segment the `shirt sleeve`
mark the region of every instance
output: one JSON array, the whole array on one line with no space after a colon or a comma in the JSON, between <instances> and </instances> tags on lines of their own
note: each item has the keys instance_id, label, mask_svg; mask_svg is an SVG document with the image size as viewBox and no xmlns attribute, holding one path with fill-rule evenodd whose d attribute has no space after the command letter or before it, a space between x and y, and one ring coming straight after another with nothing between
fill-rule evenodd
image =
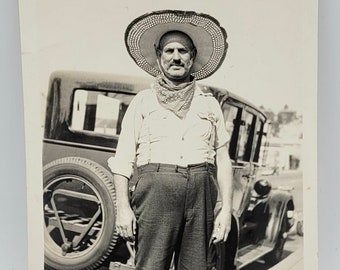
<instances>
[{"instance_id":1,"label":"shirt sleeve","mask_svg":"<svg viewBox=\"0 0 340 270\"><path fill-rule=\"evenodd\" d=\"M128 107L123 119L121 133L120 133L117 147L115 156L108 159L108 165L111 170L114 174L118 174L130 178L132 174L135 161L136 157L136 152L137 144L139 136L143 118L141 109L142 105L142 95L140 91L133 99Z\"/></svg>"},{"instance_id":2,"label":"shirt sleeve","mask_svg":"<svg viewBox=\"0 0 340 270\"><path fill-rule=\"evenodd\" d=\"M214 146L216 150L217 149L221 147L230 141L230 136L226 129L225 123L222 110L218 102L214 97L213 99L213 103L212 105L214 109L215 107L216 123L215 142Z\"/></svg>"}]
</instances>

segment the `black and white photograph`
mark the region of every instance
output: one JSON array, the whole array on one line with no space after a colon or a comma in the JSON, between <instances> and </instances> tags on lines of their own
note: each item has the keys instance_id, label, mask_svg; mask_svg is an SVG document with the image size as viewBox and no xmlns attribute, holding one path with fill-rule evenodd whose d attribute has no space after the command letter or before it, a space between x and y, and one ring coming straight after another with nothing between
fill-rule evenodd
<instances>
[{"instance_id":1,"label":"black and white photograph","mask_svg":"<svg viewBox=\"0 0 340 270\"><path fill-rule=\"evenodd\" d=\"M20 2L20 22L26 149L28 240L28 268L55 270L116 270L120 269L153 270L314 270L318 269L317 250L316 135L317 1L296 0L230 1L99 1L67 0L53 1L31 0Z\"/></svg>"}]
</instances>

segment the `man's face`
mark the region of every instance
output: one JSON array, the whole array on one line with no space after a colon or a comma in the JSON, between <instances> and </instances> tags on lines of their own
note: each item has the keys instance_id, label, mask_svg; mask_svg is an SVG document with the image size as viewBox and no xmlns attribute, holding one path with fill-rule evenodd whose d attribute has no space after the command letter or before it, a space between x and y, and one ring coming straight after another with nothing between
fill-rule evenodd
<instances>
[{"instance_id":1,"label":"man's face","mask_svg":"<svg viewBox=\"0 0 340 270\"><path fill-rule=\"evenodd\" d=\"M178 41L169 43L162 49L158 58L160 66L165 76L169 79L173 81L188 81L190 77L190 70L193 64L193 56L192 52L180 43Z\"/></svg>"}]
</instances>

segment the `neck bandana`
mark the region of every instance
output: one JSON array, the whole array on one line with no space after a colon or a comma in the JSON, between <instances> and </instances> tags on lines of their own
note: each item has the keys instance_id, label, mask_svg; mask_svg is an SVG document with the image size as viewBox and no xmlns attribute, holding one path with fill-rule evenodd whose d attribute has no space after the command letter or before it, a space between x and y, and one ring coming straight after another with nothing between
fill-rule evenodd
<instances>
[{"instance_id":1,"label":"neck bandana","mask_svg":"<svg viewBox=\"0 0 340 270\"><path fill-rule=\"evenodd\" d=\"M156 95L159 102L163 107L171 111L178 117L182 120L185 116L189 109L194 95L195 85L195 78L190 82L183 83L178 85L174 85L170 80L161 75L156 78L156 82L153 85L153 87L156 91Z\"/></svg>"}]
</instances>

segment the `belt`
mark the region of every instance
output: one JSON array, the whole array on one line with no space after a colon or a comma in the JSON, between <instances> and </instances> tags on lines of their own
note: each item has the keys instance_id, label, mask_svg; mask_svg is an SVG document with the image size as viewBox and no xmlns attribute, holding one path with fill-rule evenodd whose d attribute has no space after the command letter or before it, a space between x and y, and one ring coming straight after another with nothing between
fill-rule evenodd
<instances>
[{"instance_id":1,"label":"belt","mask_svg":"<svg viewBox=\"0 0 340 270\"><path fill-rule=\"evenodd\" d=\"M150 163L143 165L142 165L137 168L138 172L138 173L145 172L174 172L185 173L199 171L214 171L215 169L215 165L207 162L202 162L204 163L190 164L186 166L183 166L171 164L157 163Z\"/></svg>"}]
</instances>

